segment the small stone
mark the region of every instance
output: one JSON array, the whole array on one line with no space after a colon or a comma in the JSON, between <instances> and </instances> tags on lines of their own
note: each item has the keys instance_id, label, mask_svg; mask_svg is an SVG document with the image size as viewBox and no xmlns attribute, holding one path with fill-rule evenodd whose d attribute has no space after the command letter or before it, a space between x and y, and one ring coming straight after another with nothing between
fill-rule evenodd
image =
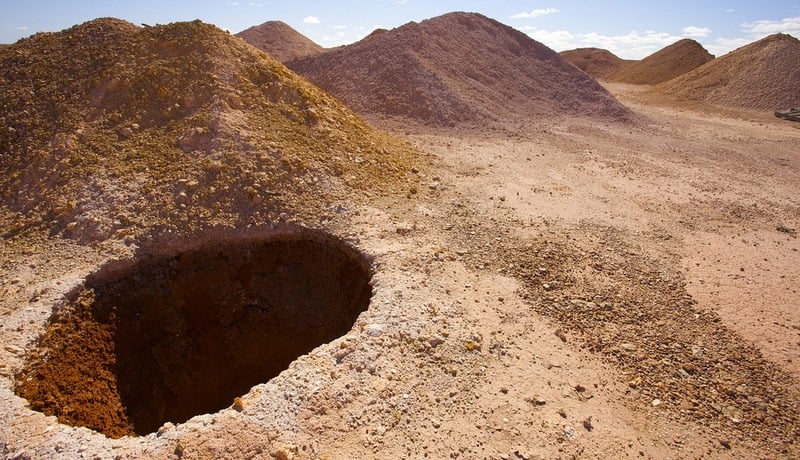
<instances>
[{"instance_id":1,"label":"small stone","mask_svg":"<svg viewBox=\"0 0 800 460\"><path fill-rule=\"evenodd\" d=\"M429 345L433 348L435 348L444 343L445 339L439 335L435 335L428 340Z\"/></svg>"},{"instance_id":2,"label":"small stone","mask_svg":"<svg viewBox=\"0 0 800 460\"><path fill-rule=\"evenodd\" d=\"M629 343L623 343L620 347L625 351L632 352L636 351L638 348L635 344Z\"/></svg>"},{"instance_id":3,"label":"small stone","mask_svg":"<svg viewBox=\"0 0 800 460\"><path fill-rule=\"evenodd\" d=\"M567 342L567 338L564 332L559 328L554 332L557 337L563 342Z\"/></svg>"},{"instance_id":4,"label":"small stone","mask_svg":"<svg viewBox=\"0 0 800 460\"><path fill-rule=\"evenodd\" d=\"M367 335L371 337L377 337L381 335L385 332L385 326L381 324L373 323L366 326L364 330Z\"/></svg>"},{"instance_id":5,"label":"small stone","mask_svg":"<svg viewBox=\"0 0 800 460\"><path fill-rule=\"evenodd\" d=\"M244 403L240 397L235 397L233 401L233 406L232 404L233 409L239 412L243 411L244 407Z\"/></svg>"},{"instance_id":6,"label":"small stone","mask_svg":"<svg viewBox=\"0 0 800 460\"><path fill-rule=\"evenodd\" d=\"M565 410L566 409L560 408L558 411L558 413L561 417L566 419L567 418L567 414Z\"/></svg>"},{"instance_id":7,"label":"small stone","mask_svg":"<svg viewBox=\"0 0 800 460\"><path fill-rule=\"evenodd\" d=\"M437 419L432 419L431 422L432 426L437 429L441 427L441 421Z\"/></svg>"},{"instance_id":8,"label":"small stone","mask_svg":"<svg viewBox=\"0 0 800 460\"><path fill-rule=\"evenodd\" d=\"M729 440L727 439L720 439L719 442L725 449L731 449L731 445Z\"/></svg>"},{"instance_id":9,"label":"small stone","mask_svg":"<svg viewBox=\"0 0 800 460\"><path fill-rule=\"evenodd\" d=\"M570 425L569 425L564 428L564 434L565 438L571 441L576 439L577 438L577 434L574 429L575 428Z\"/></svg>"},{"instance_id":10,"label":"small stone","mask_svg":"<svg viewBox=\"0 0 800 460\"><path fill-rule=\"evenodd\" d=\"M660 406L662 403L662 401L660 399L656 398L651 401L651 406L655 408L656 407Z\"/></svg>"},{"instance_id":11,"label":"small stone","mask_svg":"<svg viewBox=\"0 0 800 460\"><path fill-rule=\"evenodd\" d=\"M294 449L284 447L276 450L270 453L270 455L278 460L293 460L295 456L292 451Z\"/></svg>"},{"instance_id":12,"label":"small stone","mask_svg":"<svg viewBox=\"0 0 800 460\"><path fill-rule=\"evenodd\" d=\"M588 431L592 431L593 427L592 420L592 416L590 416L585 419L582 421L584 428Z\"/></svg>"},{"instance_id":13,"label":"small stone","mask_svg":"<svg viewBox=\"0 0 800 460\"><path fill-rule=\"evenodd\" d=\"M165 422L157 431L157 436L159 437L161 436L168 431L174 428L176 426L171 422Z\"/></svg>"},{"instance_id":14,"label":"small stone","mask_svg":"<svg viewBox=\"0 0 800 460\"><path fill-rule=\"evenodd\" d=\"M118 134L120 138L124 139L128 139L129 138L133 135L133 130L129 127L123 127L118 130Z\"/></svg>"},{"instance_id":15,"label":"small stone","mask_svg":"<svg viewBox=\"0 0 800 460\"><path fill-rule=\"evenodd\" d=\"M507 394L509 390L508 387L501 387L500 390L503 394Z\"/></svg>"},{"instance_id":16,"label":"small stone","mask_svg":"<svg viewBox=\"0 0 800 460\"><path fill-rule=\"evenodd\" d=\"M16 355L20 355L24 353L24 351L22 348L14 346L15 345L6 345L5 344L4 349L10 353Z\"/></svg>"}]
</instances>

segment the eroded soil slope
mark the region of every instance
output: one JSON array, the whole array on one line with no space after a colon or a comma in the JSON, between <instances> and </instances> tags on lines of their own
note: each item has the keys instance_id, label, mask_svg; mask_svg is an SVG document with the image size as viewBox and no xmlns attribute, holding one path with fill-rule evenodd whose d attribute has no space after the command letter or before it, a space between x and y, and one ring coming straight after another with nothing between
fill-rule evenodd
<instances>
[{"instance_id":1,"label":"eroded soil slope","mask_svg":"<svg viewBox=\"0 0 800 460\"><path fill-rule=\"evenodd\" d=\"M286 24L280 21L269 21L247 29L236 34L236 35L252 45L266 52L279 61L283 62L302 57L318 54L324 51L324 48L298 32Z\"/></svg>"},{"instance_id":2,"label":"eroded soil slope","mask_svg":"<svg viewBox=\"0 0 800 460\"><path fill-rule=\"evenodd\" d=\"M343 101L360 114L395 117L435 126L503 124L552 117L573 116L622 121L632 115L592 78L578 70L555 52L520 32L482 15L469 13L450 13L442 16L371 35L359 42L315 56L288 62L288 66Z\"/></svg>"},{"instance_id":3,"label":"eroded soil slope","mask_svg":"<svg viewBox=\"0 0 800 460\"><path fill-rule=\"evenodd\" d=\"M634 62L621 68L607 79L615 82L648 85L652 85L664 82L686 73L714 59L712 55L695 40L687 39L682 39L646 57L640 61Z\"/></svg>"},{"instance_id":4,"label":"eroded soil slope","mask_svg":"<svg viewBox=\"0 0 800 460\"><path fill-rule=\"evenodd\" d=\"M7 237L33 228L85 241L96 241L154 228L185 229L217 223L253 223L282 220L281 214L312 214L321 219L336 206L331 199L367 189L387 191L411 179L411 150L401 142L372 129L339 102L297 76L275 60L213 26L197 22L142 28L114 19L98 19L58 33L38 34L4 49L0 55L0 125L0 196Z\"/></svg>"},{"instance_id":5,"label":"eroded soil slope","mask_svg":"<svg viewBox=\"0 0 800 460\"><path fill-rule=\"evenodd\" d=\"M711 104L739 109L772 111L797 106L800 102L800 80L796 71L800 66L800 41L791 35L775 34L735 50L671 81L666 82L653 89L657 93L679 101Z\"/></svg>"}]
</instances>

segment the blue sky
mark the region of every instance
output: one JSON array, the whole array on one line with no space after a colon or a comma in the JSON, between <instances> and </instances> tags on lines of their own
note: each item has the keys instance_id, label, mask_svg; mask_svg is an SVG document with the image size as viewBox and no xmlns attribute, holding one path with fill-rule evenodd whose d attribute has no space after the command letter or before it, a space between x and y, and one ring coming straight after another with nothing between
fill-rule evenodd
<instances>
[{"instance_id":1,"label":"blue sky","mask_svg":"<svg viewBox=\"0 0 800 460\"><path fill-rule=\"evenodd\" d=\"M785 32L800 38L800 0L692 0L664 0L660 1L608 0L493 1L489 0L354 0L348 1L188 0L0 0L0 43L10 43L37 32L56 31L99 17L116 17L135 23L151 24L200 19L235 33L268 20L281 20L321 45L328 47L354 42L364 37L377 27L394 28L410 21L419 21L452 11L469 11L481 13L520 30L557 51L590 46L608 49L623 58L639 59L682 38L694 38L717 56L772 33Z\"/></svg>"}]
</instances>

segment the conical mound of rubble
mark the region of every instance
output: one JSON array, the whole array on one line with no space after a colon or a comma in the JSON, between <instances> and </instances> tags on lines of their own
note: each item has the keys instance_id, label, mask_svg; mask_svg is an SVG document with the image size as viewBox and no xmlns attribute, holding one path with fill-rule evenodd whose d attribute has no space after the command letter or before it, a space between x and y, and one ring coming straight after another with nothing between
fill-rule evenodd
<instances>
[{"instance_id":1,"label":"conical mound of rubble","mask_svg":"<svg viewBox=\"0 0 800 460\"><path fill-rule=\"evenodd\" d=\"M626 119L631 113L592 78L570 64L557 53L519 31L479 14L457 12L416 23L410 23L395 29L371 35L359 42L314 56L291 61L287 65L346 103L358 113L397 118L433 126L480 125L557 117L589 117L603 119Z\"/></svg>"},{"instance_id":2,"label":"conical mound of rubble","mask_svg":"<svg viewBox=\"0 0 800 460\"><path fill-rule=\"evenodd\" d=\"M568 61L589 75L597 79L605 80L631 62L620 58L609 51L604 49L594 48L580 48L572 50L565 51L558 53Z\"/></svg>"},{"instance_id":3,"label":"conical mound of rubble","mask_svg":"<svg viewBox=\"0 0 800 460\"><path fill-rule=\"evenodd\" d=\"M323 52L324 48L281 21L269 21L262 24L254 26L236 34L236 35L252 45L266 52L279 61L284 62L301 57L314 55Z\"/></svg>"},{"instance_id":4,"label":"conical mound of rubble","mask_svg":"<svg viewBox=\"0 0 800 460\"><path fill-rule=\"evenodd\" d=\"M408 145L372 129L334 98L300 78L271 57L222 30L198 21L143 28L115 19L98 19L60 32L34 35L0 51L0 211L7 222L4 237L35 228L83 241L98 241L152 227L190 230L196 226L270 223L295 215L318 221L365 189L389 193L413 179L410 165L413 153Z\"/></svg>"},{"instance_id":5,"label":"conical mound of rubble","mask_svg":"<svg viewBox=\"0 0 800 460\"><path fill-rule=\"evenodd\" d=\"M708 103L731 108L770 111L781 108L800 106L800 77L797 72L800 67L800 40L786 34L775 34L735 50L690 72L656 87L655 91L672 98L683 101Z\"/></svg>"},{"instance_id":6,"label":"conical mound of rubble","mask_svg":"<svg viewBox=\"0 0 800 460\"><path fill-rule=\"evenodd\" d=\"M610 76L610 81L646 85L653 85L664 82L686 73L714 59L712 55L696 41L689 39L682 39L648 56L640 61L632 63L623 67L617 72Z\"/></svg>"}]
</instances>

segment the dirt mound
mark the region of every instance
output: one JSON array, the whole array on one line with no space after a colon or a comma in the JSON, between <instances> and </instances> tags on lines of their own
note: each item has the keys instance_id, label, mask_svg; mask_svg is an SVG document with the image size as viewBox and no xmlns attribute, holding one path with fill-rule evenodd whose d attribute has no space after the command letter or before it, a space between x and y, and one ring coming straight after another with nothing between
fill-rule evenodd
<instances>
[{"instance_id":1,"label":"dirt mound","mask_svg":"<svg viewBox=\"0 0 800 460\"><path fill-rule=\"evenodd\" d=\"M332 209L352 200L353 190L379 190L389 193L415 179L410 167L412 148L367 126L346 107L263 53L219 29L198 21L143 28L115 19L98 19L58 33L37 34L0 51L0 206L11 222L4 232L6 238L34 227L82 241L97 241L155 228L190 230L210 225L248 225L297 217L311 219L315 225L335 214Z\"/></svg>"},{"instance_id":2,"label":"dirt mound","mask_svg":"<svg viewBox=\"0 0 800 460\"><path fill-rule=\"evenodd\" d=\"M636 84L653 85L667 81L686 73L714 59L712 55L696 41L689 39L683 39L664 48L637 62L632 63L622 68L617 72L610 76L611 81Z\"/></svg>"},{"instance_id":3,"label":"dirt mound","mask_svg":"<svg viewBox=\"0 0 800 460\"><path fill-rule=\"evenodd\" d=\"M580 48L572 50L565 51L558 53L565 59L591 76L598 79L606 79L627 65L636 61L623 60L607 50L595 48Z\"/></svg>"},{"instance_id":4,"label":"dirt mound","mask_svg":"<svg viewBox=\"0 0 800 460\"><path fill-rule=\"evenodd\" d=\"M236 34L236 35L252 45L266 52L282 63L296 58L313 55L323 52L324 48L281 21L269 21L260 25L251 27Z\"/></svg>"},{"instance_id":5,"label":"dirt mound","mask_svg":"<svg viewBox=\"0 0 800 460\"><path fill-rule=\"evenodd\" d=\"M765 110L793 107L800 104L800 77L797 72L800 67L800 40L785 34L775 34L740 48L673 80L658 86L654 91L678 100L693 102L702 102L740 109Z\"/></svg>"},{"instance_id":6,"label":"dirt mound","mask_svg":"<svg viewBox=\"0 0 800 460\"><path fill-rule=\"evenodd\" d=\"M555 52L520 32L477 13L451 13L418 23L410 23L393 30L371 35L365 40L318 55L287 62L288 66L344 101L357 112L402 118L435 126L475 125L559 116L586 116L608 119L624 119L631 113L593 79L570 64Z\"/></svg>"}]
</instances>

